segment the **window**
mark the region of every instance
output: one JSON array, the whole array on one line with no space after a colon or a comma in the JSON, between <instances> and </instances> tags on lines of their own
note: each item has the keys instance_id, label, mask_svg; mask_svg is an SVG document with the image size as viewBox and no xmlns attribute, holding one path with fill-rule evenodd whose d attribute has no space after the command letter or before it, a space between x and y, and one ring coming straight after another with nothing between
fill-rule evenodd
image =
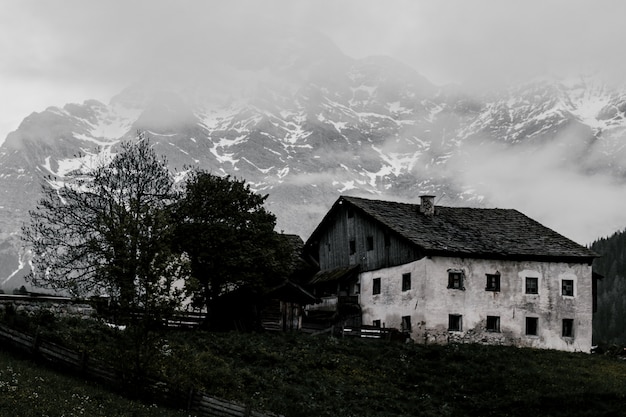
<instances>
[{"instance_id":1,"label":"window","mask_svg":"<svg viewBox=\"0 0 626 417\"><path fill-rule=\"evenodd\" d=\"M349 243L350 255L354 255L356 252L356 244L355 240L350 240Z\"/></svg>"},{"instance_id":2,"label":"window","mask_svg":"<svg viewBox=\"0 0 626 417\"><path fill-rule=\"evenodd\" d=\"M486 291L490 291L499 292L500 290L500 274L501 273L497 272L494 274L486 274Z\"/></svg>"},{"instance_id":3,"label":"window","mask_svg":"<svg viewBox=\"0 0 626 417\"><path fill-rule=\"evenodd\" d=\"M373 326L376 327L380 328L381 326L381 320L373 320Z\"/></svg>"},{"instance_id":4,"label":"window","mask_svg":"<svg viewBox=\"0 0 626 417\"><path fill-rule=\"evenodd\" d=\"M538 278L532 277L527 277L526 276L525 289L526 294L538 294Z\"/></svg>"},{"instance_id":5,"label":"window","mask_svg":"<svg viewBox=\"0 0 626 417\"><path fill-rule=\"evenodd\" d=\"M347 212L347 217L349 218L353 218L354 216L354 210L350 208L349 208Z\"/></svg>"},{"instance_id":6,"label":"window","mask_svg":"<svg viewBox=\"0 0 626 417\"><path fill-rule=\"evenodd\" d=\"M572 280L562 280L562 295L565 296L574 296L574 281Z\"/></svg>"},{"instance_id":7,"label":"window","mask_svg":"<svg viewBox=\"0 0 626 417\"><path fill-rule=\"evenodd\" d=\"M411 275L410 273L406 273L402 275L402 291L407 291L411 289Z\"/></svg>"},{"instance_id":8,"label":"window","mask_svg":"<svg viewBox=\"0 0 626 417\"><path fill-rule=\"evenodd\" d=\"M486 329L489 332L500 332L500 317L498 316L487 316Z\"/></svg>"},{"instance_id":9,"label":"window","mask_svg":"<svg viewBox=\"0 0 626 417\"><path fill-rule=\"evenodd\" d=\"M532 317L527 317L526 320L526 335L535 335L536 337L538 330L538 318Z\"/></svg>"},{"instance_id":10,"label":"window","mask_svg":"<svg viewBox=\"0 0 626 417\"><path fill-rule=\"evenodd\" d=\"M464 286L463 279L464 276L463 271L457 270L448 270L448 288L452 289L456 289L465 290Z\"/></svg>"},{"instance_id":11,"label":"window","mask_svg":"<svg viewBox=\"0 0 626 417\"><path fill-rule=\"evenodd\" d=\"M373 281L373 293L374 295L382 293L381 292L381 278L374 278Z\"/></svg>"},{"instance_id":12,"label":"window","mask_svg":"<svg viewBox=\"0 0 626 417\"><path fill-rule=\"evenodd\" d=\"M402 316L401 328L402 332L405 332L410 333L411 331L411 317L409 316Z\"/></svg>"},{"instance_id":13,"label":"window","mask_svg":"<svg viewBox=\"0 0 626 417\"><path fill-rule=\"evenodd\" d=\"M372 251L374 248L374 241L373 236L367 236L367 249L368 251Z\"/></svg>"},{"instance_id":14,"label":"window","mask_svg":"<svg viewBox=\"0 0 626 417\"><path fill-rule=\"evenodd\" d=\"M449 323L448 330L451 331L461 331L462 329L462 315L452 314L450 315L449 316Z\"/></svg>"},{"instance_id":15,"label":"window","mask_svg":"<svg viewBox=\"0 0 626 417\"><path fill-rule=\"evenodd\" d=\"M562 336L565 337L573 337L574 335L574 330L573 328L574 324L574 320L572 319L563 319L562 328Z\"/></svg>"}]
</instances>

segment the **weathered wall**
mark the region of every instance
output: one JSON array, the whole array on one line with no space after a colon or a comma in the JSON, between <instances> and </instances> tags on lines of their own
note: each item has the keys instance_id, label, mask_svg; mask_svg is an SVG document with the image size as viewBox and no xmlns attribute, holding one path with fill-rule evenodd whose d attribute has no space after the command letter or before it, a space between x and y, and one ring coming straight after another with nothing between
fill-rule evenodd
<instances>
[{"instance_id":1,"label":"weathered wall","mask_svg":"<svg viewBox=\"0 0 626 417\"><path fill-rule=\"evenodd\" d=\"M394 267L361 273L361 303L363 311L363 324L370 324L377 319L387 327L401 328L401 316L411 316L411 337L418 343L446 343L450 341L502 344L587 352L591 350L592 300L591 266L584 264L573 264L552 262L476 260L456 258L432 257ZM448 288L448 269L459 269L465 273L464 290ZM486 291L486 274L492 274L500 272L500 292ZM462 315L462 331L448 331L448 317L451 313ZM539 285L538 295L525 294L525 277L537 277ZM526 335L526 317L538 317L538 334L534 336ZM564 279L574 280L574 296L562 296L560 282ZM500 316L500 332L490 332L486 330L487 316ZM574 319L574 337L562 337L563 319ZM402 275L406 273L411 273L411 290L402 291ZM374 278L381 278L381 295L372 295L372 282Z\"/></svg>"}]
</instances>

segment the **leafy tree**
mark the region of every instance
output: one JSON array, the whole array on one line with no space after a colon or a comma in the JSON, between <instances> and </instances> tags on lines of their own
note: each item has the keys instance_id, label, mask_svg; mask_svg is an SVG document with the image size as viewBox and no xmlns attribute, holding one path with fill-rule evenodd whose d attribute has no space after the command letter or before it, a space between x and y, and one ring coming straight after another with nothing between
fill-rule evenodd
<instances>
[{"instance_id":1,"label":"leafy tree","mask_svg":"<svg viewBox=\"0 0 626 417\"><path fill-rule=\"evenodd\" d=\"M43 196L35 210L30 211L31 222L23 228L24 239L31 245L33 257L33 270L28 279L36 286L68 291L74 295L106 293L118 302L122 312L140 308L146 312L145 317L154 317L171 310L178 302L172 291L174 281L184 270L176 255L171 250L172 232L169 207L176 198L173 179L164 160L158 158L151 146L149 139L140 134L137 141L122 143L120 152L115 155L110 162L100 161L95 168L78 170L69 175L59 188L52 180L43 185Z\"/></svg>"},{"instance_id":2,"label":"leafy tree","mask_svg":"<svg viewBox=\"0 0 626 417\"><path fill-rule=\"evenodd\" d=\"M283 279L291 261L287 241L274 231L276 218L262 206L268 197L254 193L244 181L227 177L220 177L201 170L191 170L185 186L185 193L176 206L177 239L178 249L189 257L192 278L188 283L196 301L207 308L207 325L213 325L211 317L219 297L236 289L245 288L257 293Z\"/></svg>"}]
</instances>

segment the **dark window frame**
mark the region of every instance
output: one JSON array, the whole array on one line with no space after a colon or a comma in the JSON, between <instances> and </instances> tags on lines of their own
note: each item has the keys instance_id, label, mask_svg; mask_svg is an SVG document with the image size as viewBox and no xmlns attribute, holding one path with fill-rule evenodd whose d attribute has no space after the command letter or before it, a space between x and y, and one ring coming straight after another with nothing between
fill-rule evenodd
<instances>
[{"instance_id":1,"label":"dark window frame","mask_svg":"<svg viewBox=\"0 0 626 417\"><path fill-rule=\"evenodd\" d=\"M537 277L526 277L525 280L525 294L536 295L539 293L539 278ZM531 286L530 283L534 283Z\"/></svg>"},{"instance_id":2,"label":"dark window frame","mask_svg":"<svg viewBox=\"0 0 626 417\"><path fill-rule=\"evenodd\" d=\"M449 314L448 332L449 331L462 331L462 315L458 314Z\"/></svg>"},{"instance_id":3,"label":"dark window frame","mask_svg":"<svg viewBox=\"0 0 626 417\"><path fill-rule=\"evenodd\" d=\"M501 276L499 272L494 273L496 274L486 274L486 286L485 290L487 291L500 292L500 290Z\"/></svg>"},{"instance_id":4,"label":"dark window frame","mask_svg":"<svg viewBox=\"0 0 626 417\"><path fill-rule=\"evenodd\" d=\"M411 316L402 316L401 321L401 331L404 333L410 333L411 331Z\"/></svg>"},{"instance_id":5,"label":"dark window frame","mask_svg":"<svg viewBox=\"0 0 626 417\"><path fill-rule=\"evenodd\" d=\"M525 335L530 336L538 336L539 323L537 317L526 317Z\"/></svg>"},{"instance_id":6,"label":"dark window frame","mask_svg":"<svg viewBox=\"0 0 626 417\"><path fill-rule=\"evenodd\" d=\"M574 319L563 319L562 322L562 337L574 338Z\"/></svg>"},{"instance_id":7,"label":"dark window frame","mask_svg":"<svg viewBox=\"0 0 626 417\"><path fill-rule=\"evenodd\" d=\"M375 278L373 279L372 292L373 295L377 295L381 293L381 278L379 277L380 278Z\"/></svg>"},{"instance_id":8,"label":"dark window frame","mask_svg":"<svg viewBox=\"0 0 626 417\"><path fill-rule=\"evenodd\" d=\"M374 237L372 236L367 236L366 239L366 245L367 251L373 251L374 249Z\"/></svg>"},{"instance_id":9,"label":"dark window frame","mask_svg":"<svg viewBox=\"0 0 626 417\"><path fill-rule=\"evenodd\" d=\"M452 269L448 269L448 284L447 288L449 289L466 290L464 285L465 281L465 276L464 271L460 270Z\"/></svg>"},{"instance_id":10,"label":"dark window frame","mask_svg":"<svg viewBox=\"0 0 626 417\"><path fill-rule=\"evenodd\" d=\"M486 321L486 330L487 332L500 333L500 316L487 316Z\"/></svg>"},{"instance_id":11,"label":"dark window frame","mask_svg":"<svg viewBox=\"0 0 626 417\"><path fill-rule=\"evenodd\" d=\"M350 240L349 243L349 247L350 255L354 255L356 252L356 241L354 240Z\"/></svg>"},{"instance_id":12,"label":"dark window frame","mask_svg":"<svg viewBox=\"0 0 626 417\"><path fill-rule=\"evenodd\" d=\"M409 291L411 288L411 273L406 273L402 274L402 291Z\"/></svg>"},{"instance_id":13,"label":"dark window frame","mask_svg":"<svg viewBox=\"0 0 626 417\"><path fill-rule=\"evenodd\" d=\"M381 328L381 320L377 319L379 320L373 320L372 324L374 327Z\"/></svg>"},{"instance_id":14,"label":"dark window frame","mask_svg":"<svg viewBox=\"0 0 626 417\"><path fill-rule=\"evenodd\" d=\"M563 278L561 288L563 297L564 296L569 296L573 297L574 295L574 280L570 279L564 279Z\"/></svg>"}]
</instances>

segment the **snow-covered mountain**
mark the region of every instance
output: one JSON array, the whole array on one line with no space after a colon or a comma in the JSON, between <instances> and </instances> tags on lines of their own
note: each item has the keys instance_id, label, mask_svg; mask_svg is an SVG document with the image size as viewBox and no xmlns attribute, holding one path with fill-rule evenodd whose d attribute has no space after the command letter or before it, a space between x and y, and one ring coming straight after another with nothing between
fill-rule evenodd
<instances>
[{"instance_id":1,"label":"snow-covered mountain","mask_svg":"<svg viewBox=\"0 0 626 417\"><path fill-rule=\"evenodd\" d=\"M106 104L92 100L30 114L0 148L0 286L11 288L19 286L28 264L19 239L19 229L37 200L42 179L50 174L58 178L103 153L113 153L121 140L133 140L138 130L147 131L159 154L165 154L173 169L182 169L191 165L245 179L256 191L269 194L268 207L278 218L278 229L298 234L305 239L340 193L344 193L415 202L423 192L443 197L442 204L516 207L543 222L551 215L547 204L529 204L533 187L544 193L571 183L581 183L600 193L595 181L612 184L606 198L626 188L626 119L626 90L608 87L592 77L564 81L552 79L538 80L503 91L474 95L460 92L456 87L436 87L411 68L384 56L355 60L346 56L322 36L304 40L298 38L276 39L257 60L236 60L218 65L206 73L174 82L152 79L131 85ZM591 239L626 226L626 218L604 216L589 223ZM561 218L562 208L556 203L551 214Z\"/></svg>"}]
</instances>

